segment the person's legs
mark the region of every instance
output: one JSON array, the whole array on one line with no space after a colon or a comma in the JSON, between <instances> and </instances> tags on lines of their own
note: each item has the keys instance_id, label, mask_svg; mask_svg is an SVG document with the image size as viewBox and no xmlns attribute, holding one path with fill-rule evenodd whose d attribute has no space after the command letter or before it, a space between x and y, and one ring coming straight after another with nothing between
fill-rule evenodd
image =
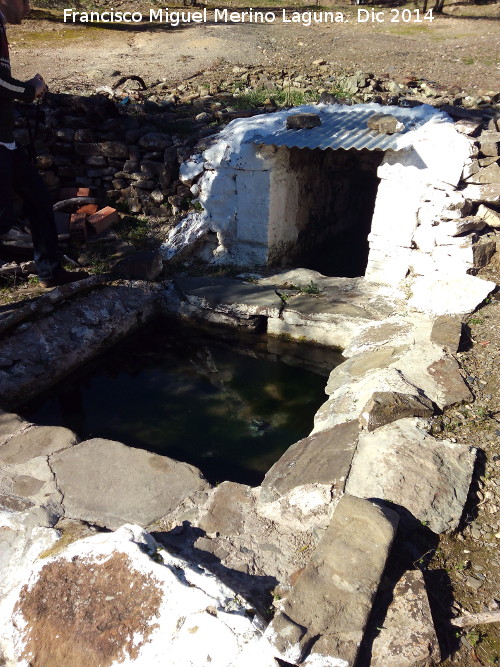
<instances>
[{"instance_id":1,"label":"person's legs","mask_svg":"<svg viewBox=\"0 0 500 667\"><path fill-rule=\"evenodd\" d=\"M40 280L50 280L60 271L61 267L57 252L57 231L53 214L52 206L46 186L35 168L31 163L24 150L18 148L13 151L6 151L12 153L12 189L20 196L23 201L29 221L34 251L34 259Z\"/></svg>"},{"instance_id":2,"label":"person's legs","mask_svg":"<svg viewBox=\"0 0 500 667\"><path fill-rule=\"evenodd\" d=\"M12 152L3 146L0 146L0 235L9 231L13 224L13 180L12 176L13 172L13 167Z\"/></svg>"}]
</instances>

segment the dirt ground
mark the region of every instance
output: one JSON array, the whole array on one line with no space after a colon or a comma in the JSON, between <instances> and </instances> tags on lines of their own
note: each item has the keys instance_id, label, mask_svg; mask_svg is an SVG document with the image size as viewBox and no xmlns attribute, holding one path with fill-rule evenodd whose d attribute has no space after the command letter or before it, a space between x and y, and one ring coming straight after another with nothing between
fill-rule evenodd
<instances>
[{"instance_id":1,"label":"dirt ground","mask_svg":"<svg viewBox=\"0 0 500 667\"><path fill-rule=\"evenodd\" d=\"M388 73L395 79L412 74L450 89L481 94L500 90L500 3L475 5L456 3L445 7L445 13L431 21L416 22L415 5L407 5L413 13L411 22L405 23L386 5L375 9L383 12L384 23L358 21L358 8L347 4L316 8L344 12L346 23L305 25L282 22L281 9L275 5L267 8L276 12L276 22L272 24L226 24L213 22L213 11L208 10L208 22L173 28L165 24L150 24L103 26L63 23L60 10L35 10L22 26L14 26L10 28L11 55L14 75L22 80L40 71L54 92L88 90L109 82L113 73L118 71L124 75L139 75L149 82L163 80L173 84L200 71L206 70L223 59L231 64L289 67L301 65L305 72L314 60L323 59L331 64L332 74L361 70L379 74ZM143 15L149 17L149 5L138 3Z\"/></svg>"},{"instance_id":2,"label":"dirt ground","mask_svg":"<svg viewBox=\"0 0 500 667\"><path fill-rule=\"evenodd\" d=\"M434 420L435 437L451 438L478 449L478 457L472 486L459 530L452 535L442 537L425 572L429 595L444 654L446 667L475 667L500 664L500 621L487 625L477 625L460 630L449 625L446 620L450 615L461 616L470 613L500 612L500 563L499 554L500 532L500 321L500 258L497 252L491 264L480 271L479 276L497 283L497 290L476 312L469 316L457 357L466 380L474 395L472 404L449 408Z\"/></svg>"}]
</instances>

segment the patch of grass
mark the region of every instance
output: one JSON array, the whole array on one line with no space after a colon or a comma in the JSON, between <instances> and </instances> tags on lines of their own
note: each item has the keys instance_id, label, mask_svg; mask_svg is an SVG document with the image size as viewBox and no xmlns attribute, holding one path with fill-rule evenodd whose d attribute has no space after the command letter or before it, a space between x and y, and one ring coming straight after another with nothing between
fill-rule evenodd
<instances>
[{"instance_id":1,"label":"patch of grass","mask_svg":"<svg viewBox=\"0 0 500 667\"><path fill-rule=\"evenodd\" d=\"M319 287L315 282L311 280L309 284L305 285L298 285L290 284L292 285L287 284L285 285L286 289L292 290L297 292L300 294L318 295L321 293L321 289ZM294 295L287 295L286 294L287 298Z\"/></svg>"},{"instance_id":2,"label":"patch of grass","mask_svg":"<svg viewBox=\"0 0 500 667\"><path fill-rule=\"evenodd\" d=\"M317 284L311 280L309 284L305 286L300 288L301 293L306 294L313 295L317 295L321 293L321 290Z\"/></svg>"},{"instance_id":3,"label":"patch of grass","mask_svg":"<svg viewBox=\"0 0 500 667\"><path fill-rule=\"evenodd\" d=\"M190 208L196 211L203 211L204 209L200 201L198 200L191 200L189 204Z\"/></svg>"},{"instance_id":4,"label":"patch of grass","mask_svg":"<svg viewBox=\"0 0 500 667\"><path fill-rule=\"evenodd\" d=\"M121 224L117 227L117 231L120 235L120 237L132 243L142 244L150 237L150 228L147 219L142 217L127 216L122 219Z\"/></svg>"},{"instance_id":5,"label":"patch of grass","mask_svg":"<svg viewBox=\"0 0 500 667\"><path fill-rule=\"evenodd\" d=\"M484 318L480 317L475 317L468 320L468 324L473 325L480 325L484 323Z\"/></svg>"},{"instance_id":6,"label":"patch of grass","mask_svg":"<svg viewBox=\"0 0 500 667\"><path fill-rule=\"evenodd\" d=\"M470 631L466 634L466 638L471 646L474 647L478 645L482 640L483 636L481 631L475 629Z\"/></svg>"},{"instance_id":7,"label":"patch of grass","mask_svg":"<svg viewBox=\"0 0 500 667\"><path fill-rule=\"evenodd\" d=\"M297 106L318 102L319 96L316 92L308 91L301 91L294 89L279 89L271 91L263 88L253 90L247 93L239 93L240 88L234 91L238 93L236 97L232 100L230 106L236 109L250 109L264 106L265 101L269 99L273 100L278 106L287 107Z\"/></svg>"},{"instance_id":8,"label":"patch of grass","mask_svg":"<svg viewBox=\"0 0 500 667\"><path fill-rule=\"evenodd\" d=\"M469 56L463 56L461 60L463 64L468 65L473 65L474 63L475 62L473 57Z\"/></svg>"},{"instance_id":9,"label":"patch of grass","mask_svg":"<svg viewBox=\"0 0 500 667\"><path fill-rule=\"evenodd\" d=\"M110 269L111 265L111 262L105 260L99 259L95 259L97 260L92 260L90 264L85 268L89 273L94 275L107 273Z\"/></svg>"}]
</instances>

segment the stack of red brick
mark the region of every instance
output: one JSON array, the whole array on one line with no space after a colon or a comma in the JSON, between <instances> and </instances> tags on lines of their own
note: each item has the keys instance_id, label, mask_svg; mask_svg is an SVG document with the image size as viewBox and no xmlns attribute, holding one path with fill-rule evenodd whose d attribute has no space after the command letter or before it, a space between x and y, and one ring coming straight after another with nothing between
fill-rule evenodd
<instances>
[{"instance_id":1,"label":"stack of red brick","mask_svg":"<svg viewBox=\"0 0 500 667\"><path fill-rule=\"evenodd\" d=\"M71 214L56 212L55 217L59 236L66 237L68 234L71 241L77 243L85 243L89 235L99 234L105 231L120 220L117 210L109 206L99 209L97 204L85 204L78 208L75 213ZM62 188L59 193L59 200L61 201L74 198L90 196L90 189L82 187Z\"/></svg>"}]
</instances>

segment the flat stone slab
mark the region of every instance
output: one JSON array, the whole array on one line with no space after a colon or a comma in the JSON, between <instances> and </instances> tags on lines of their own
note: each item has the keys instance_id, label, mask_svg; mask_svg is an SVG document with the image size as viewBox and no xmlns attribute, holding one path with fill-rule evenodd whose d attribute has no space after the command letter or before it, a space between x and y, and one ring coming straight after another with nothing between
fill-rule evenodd
<instances>
[{"instance_id":1,"label":"flat stone slab","mask_svg":"<svg viewBox=\"0 0 500 667\"><path fill-rule=\"evenodd\" d=\"M27 462L19 464L0 464L0 506L7 508L27 507L34 506L44 507L55 516L61 516L65 513L61 505L62 497L48 462L48 457L39 456Z\"/></svg>"},{"instance_id":2,"label":"flat stone slab","mask_svg":"<svg viewBox=\"0 0 500 667\"><path fill-rule=\"evenodd\" d=\"M295 522L292 526L262 515L259 510L259 499L260 489L227 481L222 483L209 492L190 497L175 510L150 527L165 546L185 558L207 567L230 587L236 590L260 610L268 610L272 600L271 591L278 591L282 596L287 593L306 564L320 537L303 523Z\"/></svg>"},{"instance_id":3,"label":"flat stone slab","mask_svg":"<svg viewBox=\"0 0 500 667\"><path fill-rule=\"evenodd\" d=\"M394 537L398 522L397 513L376 506L365 500L344 495L339 502L329 525L305 569L266 631L265 635L276 652L276 656L292 664L308 666L326 665L348 667L354 665L364 631Z\"/></svg>"},{"instance_id":4,"label":"flat stone slab","mask_svg":"<svg viewBox=\"0 0 500 667\"><path fill-rule=\"evenodd\" d=\"M410 306L422 312L434 315L462 315L472 312L495 288L495 283L470 275L429 274L431 275L416 278L412 285L412 297L409 301Z\"/></svg>"},{"instance_id":5,"label":"flat stone slab","mask_svg":"<svg viewBox=\"0 0 500 667\"><path fill-rule=\"evenodd\" d=\"M457 352L460 342L462 331L462 317L454 316L441 315L436 318L433 324L431 332L431 341L437 345L441 346L446 351L452 354Z\"/></svg>"},{"instance_id":6,"label":"flat stone slab","mask_svg":"<svg viewBox=\"0 0 500 667\"><path fill-rule=\"evenodd\" d=\"M259 511L272 520L292 524L327 527L336 504L342 495L360 430L359 424L355 421L350 421L305 438L292 445L267 473L262 483L259 501Z\"/></svg>"},{"instance_id":7,"label":"flat stone slab","mask_svg":"<svg viewBox=\"0 0 500 667\"><path fill-rule=\"evenodd\" d=\"M214 310L238 316L249 316L262 315L278 317L283 303L274 289L228 278L207 278L188 277L175 279L176 286L190 303L201 308Z\"/></svg>"},{"instance_id":8,"label":"flat stone slab","mask_svg":"<svg viewBox=\"0 0 500 667\"><path fill-rule=\"evenodd\" d=\"M363 427L372 430L389 422L409 416L429 416L433 414L434 410L432 402L419 391L418 387L408 382L403 373L396 368L391 367L367 372L364 376L341 385L320 408L315 415L313 433L343 422L357 419Z\"/></svg>"},{"instance_id":9,"label":"flat stone slab","mask_svg":"<svg viewBox=\"0 0 500 667\"><path fill-rule=\"evenodd\" d=\"M473 395L464 381L458 364L455 358L443 352L443 348L432 344L410 346L391 366L398 369L410 383L417 387L441 409L451 405L469 402L473 400Z\"/></svg>"},{"instance_id":10,"label":"flat stone slab","mask_svg":"<svg viewBox=\"0 0 500 667\"><path fill-rule=\"evenodd\" d=\"M386 368L397 360L404 348L382 347L382 348L353 356L348 359L334 368L330 373L325 391L328 396L332 394L345 383L361 377L366 373L372 370Z\"/></svg>"},{"instance_id":11,"label":"flat stone slab","mask_svg":"<svg viewBox=\"0 0 500 667\"><path fill-rule=\"evenodd\" d=\"M414 342L414 327L412 323L405 318L391 318L380 322L371 323L362 328L357 335L351 340L350 345L343 351L344 357L349 357L363 353L375 351L384 346L390 346L393 348L404 346Z\"/></svg>"},{"instance_id":12,"label":"flat stone slab","mask_svg":"<svg viewBox=\"0 0 500 667\"><path fill-rule=\"evenodd\" d=\"M11 436L19 431L23 426L27 426L28 424L22 420L18 415L0 410L0 443Z\"/></svg>"},{"instance_id":13,"label":"flat stone slab","mask_svg":"<svg viewBox=\"0 0 500 667\"><path fill-rule=\"evenodd\" d=\"M382 427L370 433L360 435L356 452L345 488L346 492L358 497L391 501L408 512L435 532L440 533L451 531L458 526L469 489L476 457L476 449L446 440L437 440L421 428L417 419L403 419Z\"/></svg>"},{"instance_id":14,"label":"flat stone slab","mask_svg":"<svg viewBox=\"0 0 500 667\"><path fill-rule=\"evenodd\" d=\"M393 597L379 633L373 643L370 667L429 667L440 664L441 659L439 645L435 631L423 576L420 570L405 572L394 588Z\"/></svg>"},{"instance_id":15,"label":"flat stone slab","mask_svg":"<svg viewBox=\"0 0 500 667\"><path fill-rule=\"evenodd\" d=\"M365 320L372 320L376 319L373 313L360 306L337 299L327 293L323 294L317 295L300 294L287 299L283 313L283 318L293 323L296 318L324 321L334 320L339 316L358 318Z\"/></svg>"},{"instance_id":16,"label":"flat stone slab","mask_svg":"<svg viewBox=\"0 0 500 667\"><path fill-rule=\"evenodd\" d=\"M57 485L64 497L63 504L66 516L109 528L115 529L124 523L132 522L145 526L175 509L187 496L210 487L199 470L192 466L172 459L129 447L117 442L96 438L81 443L50 457L49 461L56 478Z\"/></svg>"},{"instance_id":17,"label":"flat stone slab","mask_svg":"<svg viewBox=\"0 0 500 667\"><path fill-rule=\"evenodd\" d=\"M0 446L0 464L22 464L40 456L48 456L54 453L71 447L78 442L78 438L75 433L63 427L45 426L37 426L31 428L24 432L11 438L8 442Z\"/></svg>"},{"instance_id":18,"label":"flat stone slab","mask_svg":"<svg viewBox=\"0 0 500 667\"><path fill-rule=\"evenodd\" d=\"M330 375L326 390L331 398L320 411L316 418L316 423L323 419L322 415L329 410L335 423L357 416L360 411L355 412L354 400L359 401L363 392L365 402L369 399L363 387L370 388L374 391L390 391L419 396L423 394L441 409L447 406L471 401L473 397L463 378L457 361L444 351L444 346L426 341L396 348L389 346L384 346L354 355L333 370ZM430 337L432 329L428 329Z\"/></svg>"},{"instance_id":19,"label":"flat stone slab","mask_svg":"<svg viewBox=\"0 0 500 667\"><path fill-rule=\"evenodd\" d=\"M368 431L372 431L386 424L408 417L431 417L434 413L434 408L431 401L424 396L404 394L397 392L387 391L385 392L374 392L372 396L363 408L359 418L359 423Z\"/></svg>"}]
</instances>

